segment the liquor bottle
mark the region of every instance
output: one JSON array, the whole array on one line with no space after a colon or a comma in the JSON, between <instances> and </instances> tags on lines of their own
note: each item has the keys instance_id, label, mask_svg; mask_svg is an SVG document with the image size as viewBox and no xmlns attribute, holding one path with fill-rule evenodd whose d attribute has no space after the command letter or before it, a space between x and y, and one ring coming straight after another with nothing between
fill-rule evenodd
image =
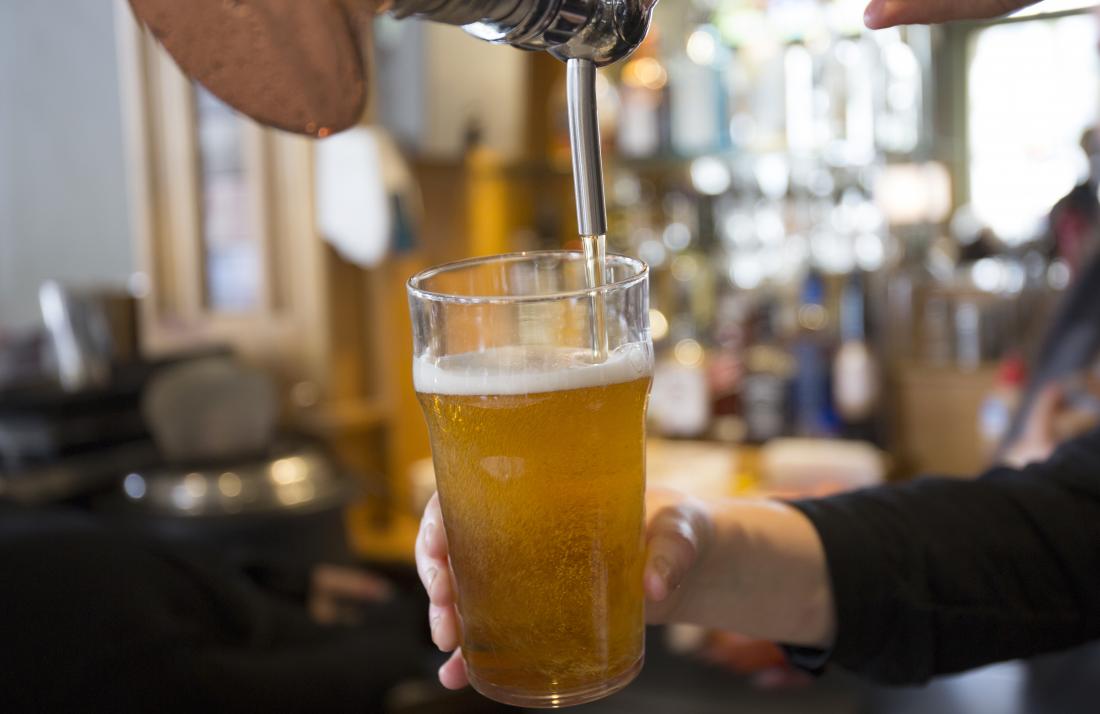
<instances>
[{"instance_id":1,"label":"liquor bottle","mask_svg":"<svg viewBox=\"0 0 1100 714\"><path fill-rule=\"evenodd\" d=\"M824 123L828 140L825 150L827 163L840 167L859 167L869 165L875 159L874 110L874 94L873 79L876 68L870 63L868 45L860 40L841 38L834 43L823 59L821 83L827 93L828 101L824 103Z\"/></svg>"},{"instance_id":2,"label":"liquor bottle","mask_svg":"<svg viewBox=\"0 0 1100 714\"><path fill-rule=\"evenodd\" d=\"M879 373L877 361L866 341L863 285L859 274L853 274L845 284L841 299L840 315L841 327L841 344L833 361L833 392L836 411L844 422L848 434L854 436L871 437L871 422L879 403Z\"/></svg>"},{"instance_id":3,"label":"liquor bottle","mask_svg":"<svg viewBox=\"0 0 1100 714\"><path fill-rule=\"evenodd\" d=\"M795 43L786 48L783 58L785 98L784 96L786 140L788 150L795 155L812 153L819 148L821 138L814 110L814 59L812 53L802 43Z\"/></svg>"},{"instance_id":4,"label":"liquor bottle","mask_svg":"<svg viewBox=\"0 0 1100 714\"><path fill-rule=\"evenodd\" d=\"M729 290L719 298L713 322L712 337L713 345L708 352L706 368L711 401L711 436L720 442L738 442L744 440L747 430L742 411L741 398L745 372L746 343L748 334L746 319L749 312L745 293Z\"/></svg>"},{"instance_id":5,"label":"liquor bottle","mask_svg":"<svg viewBox=\"0 0 1100 714\"><path fill-rule=\"evenodd\" d=\"M704 436L710 426L711 400L706 369L706 350L699 338L689 313L682 313L671 320L667 346L657 358L649 404L649 418L657 434L668 437L697 438Z\"/></svg>"},{"instance_id":6,"label":"liquor bottle","mask_svg":"<svg viewBox=\"0 0 1100 714\"><path fill-rule=\"evenodd\" d=\"M676 191L666 195L662 202L668 221L663 232L663 243L669 252L668 271L664 303L670 324L663 354L658 355L650 401L650 417L657 432L663 435L685 438L697 438L706 435L711 422L711 398L707 375L708 358L706 332L713 319L713 269L702 250L698 206L691 196Z\"/></svg>"},{"instance_id":7,"label":"liquor bottle","mask_svg":"<svg viewBox=\"0 0 1100 714\"><path fill-rule=\"evenodd\" d=\"M760 443L790 433L790 405L791 382L794 370L793 360L787 351L783 349L778 338L777 324L778 312L775 304L764 304L753 322L753 345L746 351L745 363L746 373L741 392L741 406L745 421L747 440L753 443Z\"/></svg>"},{"instance_id":8,"label":"liquor bottle","mask_svg":"<svg viewBox=\"0 0 1100 714\"><path fill-rule=\"evenodd\" d=\"M880 60L875 65L882 67L876 101L875 133L878 147L887 153L906 154L915 150L920 142L924 101L923 94L923 74L920 61L910 45L903 39L899 30L895 28L873 33Z\"/></svg>"},{"instance_id":9,"label":"liquor bottle","mask_svg":"<svg viewBox=\"0 0 1100 714\"><path fill-rule=\"evenodd\" d=\"M726 95L721 74L716 67L702 65L684 56L672 57L668 62L671 147L674 153L681 156L693 156L720 151L728 142L728 124Z\"/></svg>"},{"instance_id":10,"label":"liquor bottle","mask_svg":"<svg viewBox=\"0 0 1100 714\"><path fill-rule=\"evenodd\" d=\"M667 145L668 125L668 71L658 56L655 32L623 66L620 76L617 149L623 156L631 158L647 158L661 154Z\"/></svg>"},{"instance_id":11,"label":"liquor bottle","mask_svg":"<svg viewBox=\"0 0 1100 714\"><path fill-rule=\"evenodd\" d=\"M816 273L811 273L804 284L801 304L798 310L798 321L799 331L792 347L795 362L794 393L795 428L799 435L813 437L834 437L838 431L838 421L832 407L828 332L830 317L825 304L825 285L822 276Z\"/></svg>"}]
</instances>

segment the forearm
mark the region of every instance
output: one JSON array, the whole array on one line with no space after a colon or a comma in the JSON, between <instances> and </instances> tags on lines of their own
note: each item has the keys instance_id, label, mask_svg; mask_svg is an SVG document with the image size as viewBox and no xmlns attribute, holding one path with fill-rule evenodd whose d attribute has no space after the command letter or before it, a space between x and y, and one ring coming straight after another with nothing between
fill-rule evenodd
<instances>
[{"instance_id":1,"label":"forearm","mask_svg":"<svg viewBox=\"0 0 1100 714\"><path fill-rule=\"evenodd\" d=\"M794 504L809 516L824 545L837 617L832 659L865 676L894 683L911 683L989 663L1053 651L1100 637L1100 455L1100 431L1062 447L1050 461L1021 471L997 469L978 480L928 479Z\"/></svg>"},{"instance_id":2,"label":"forearm","mask_svg":"<svg viewBox=\"0 0 1100 714\"><path fill-rule=\"evenodd\" d=\"M810 521L799 511L785 504L756 500L728 500L704 505L713 530L698 564L688 575L682 586L670 596L661 619L736 631L747 635L798 645L825 647L832 641L835 624L833 603L822 544Z\"/></svg>"}]
</instances>

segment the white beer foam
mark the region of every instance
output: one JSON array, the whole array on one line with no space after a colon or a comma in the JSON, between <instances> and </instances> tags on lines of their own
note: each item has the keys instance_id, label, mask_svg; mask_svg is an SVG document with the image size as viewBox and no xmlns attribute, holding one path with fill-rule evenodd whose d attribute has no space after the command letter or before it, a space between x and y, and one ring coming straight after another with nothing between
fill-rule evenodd
<instances>
[{"instance_id":1,"label":"white beer foam","mask_svg":"<svg viewBox=\"0 0 1100 714\"><path fill-rule=\"evenodd\" d=\"M452 395L511 395L559 391L623 383L653 374L653 359L651 347L645 343L630 343L614 349L603 363L591 363L591 351L572 348L541 346L507 347L453 355L434 360L427 357L414 359L414 384L417 392Z\"/></svg>"}]
</instances>

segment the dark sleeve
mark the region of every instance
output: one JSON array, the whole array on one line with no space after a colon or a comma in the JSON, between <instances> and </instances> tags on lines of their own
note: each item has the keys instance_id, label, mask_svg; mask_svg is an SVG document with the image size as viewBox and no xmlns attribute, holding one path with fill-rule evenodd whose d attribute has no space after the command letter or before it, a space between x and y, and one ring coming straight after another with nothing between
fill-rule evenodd
<instances>
[{"instance_id":1,"label":"dark sleeve","mask_svg":"<svg viewBox=\"0 0 1100 714\"><path fill-rule=\"evenodd\" d=\"M890 683L913 683L993 662L1060 650L1100 637L1100 433L1100 429L1062 446L1049 461L1019 471L997 467L975 480L928 478L821 499L792 503L813 522L824 544L835 600L838 629L830 660L867 677Z\"/></svg>"}]
</instances>

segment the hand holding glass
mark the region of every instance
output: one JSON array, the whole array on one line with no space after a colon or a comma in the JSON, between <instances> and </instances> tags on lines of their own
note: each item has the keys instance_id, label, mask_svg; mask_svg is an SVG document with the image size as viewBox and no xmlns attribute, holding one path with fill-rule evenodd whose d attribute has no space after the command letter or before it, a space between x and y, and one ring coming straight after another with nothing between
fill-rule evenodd
<instances>
[{"instance_id":1,"label":"hand holding glass","mask_svg":"<svg viewBox=\"0 0 1100 714\"><path fill-rule=\"evenodd\" d=\"M469 260L426 271L409 281L414 333L414 381L427 421L455 583L463 652L470 681L477 690L494 699L519 706L567 706L597 699L624 687L641 669L644 650L644 608L643 604L645 407L652 373L652 351L648 328L648 270L642 262L615 255L606 260L607 284L592 291L586 287L584 255L576 252L545 252Z\"/></svg>"}]
</instances>

